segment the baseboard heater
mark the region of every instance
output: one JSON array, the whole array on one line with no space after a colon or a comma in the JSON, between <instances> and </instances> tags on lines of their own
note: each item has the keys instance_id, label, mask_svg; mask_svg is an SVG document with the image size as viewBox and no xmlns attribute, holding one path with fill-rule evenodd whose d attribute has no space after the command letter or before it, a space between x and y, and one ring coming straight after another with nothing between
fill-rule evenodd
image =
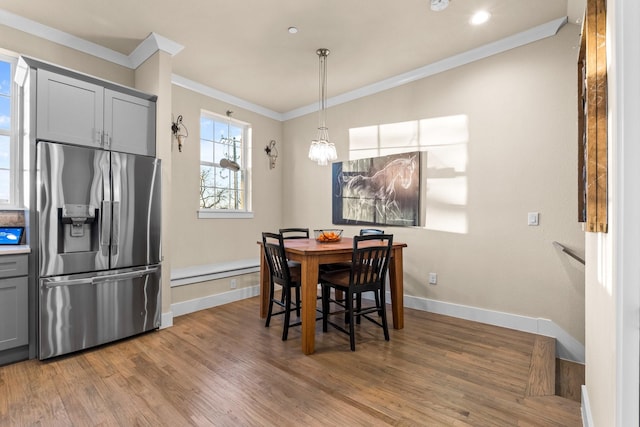
<instances>
[{"instance_id":1,"label":"baseboard heater","mask_svg":"<svg viewBox=\"0 0 640 427\"><path fill-rule=\"evenodd\" d=\"M190 267L175 269L171 269L171 287L175 287L224 278L259 272L260 267L259 258L247 259L223 263L194 266Z\"/></svg>"}]
</instances>

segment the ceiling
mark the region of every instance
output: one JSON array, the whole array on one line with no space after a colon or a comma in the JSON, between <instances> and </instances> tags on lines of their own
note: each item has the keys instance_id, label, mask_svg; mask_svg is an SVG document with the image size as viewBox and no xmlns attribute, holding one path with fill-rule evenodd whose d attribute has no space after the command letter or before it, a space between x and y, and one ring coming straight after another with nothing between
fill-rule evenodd
<instances>
[{"instance_id":1,"label":"ceiling","mask_svg":"<svg viewBox=\"0 0 640 427\"><path fill-rule=\"evenodd\" d=\"M129 56L152 32L184 46L174 57L173 72L177 75L278 113L283 113L318 102L318 65L317 48L328 48L328 96L333 97L418 69L565 16L573 23L582 18L585 0L452 0L448 8L439 12L430 11L429 0L195 0L182 2L162 0L0 0L0 9ZM488 23L474 27L468 24L470 16L479 9L488 10L493 16ZM288 34L290 25L298 28L298 34Z\"/></svg>"}]
</instances>

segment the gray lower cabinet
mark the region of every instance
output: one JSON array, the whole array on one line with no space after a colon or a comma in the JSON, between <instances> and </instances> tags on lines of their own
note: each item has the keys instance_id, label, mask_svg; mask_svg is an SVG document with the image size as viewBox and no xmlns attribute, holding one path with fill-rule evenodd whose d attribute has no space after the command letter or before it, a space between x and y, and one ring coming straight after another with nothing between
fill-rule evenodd
<instances>
[{"instance_id":1,"label":"gray lower cabinet","mask_svg":"<svg viewBox=\"0 0 640 427\"><path fill-rule=\"evenodd\" d=\"M27 265L28 255L0 255L0 353L7 350L28 345L28 277Z\"/></svg>"}]
</instances>

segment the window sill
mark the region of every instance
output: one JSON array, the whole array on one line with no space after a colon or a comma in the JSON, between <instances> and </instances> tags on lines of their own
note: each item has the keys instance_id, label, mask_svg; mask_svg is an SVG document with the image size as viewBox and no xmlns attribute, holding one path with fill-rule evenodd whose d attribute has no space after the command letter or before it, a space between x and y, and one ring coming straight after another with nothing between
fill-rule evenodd
<instances>
[{"instance_id":1,"label":"window sill","mask_svg":"<svg viewBox=\"0 0 640 427\"><path fill-rule=\"evenodd\" d=\"M198 219L251 219L254 217L253 212L243 211L234 211L230 210L228 211L220 210L216 211L212 210L198 210Z\"/></svg>"}]
</instances>

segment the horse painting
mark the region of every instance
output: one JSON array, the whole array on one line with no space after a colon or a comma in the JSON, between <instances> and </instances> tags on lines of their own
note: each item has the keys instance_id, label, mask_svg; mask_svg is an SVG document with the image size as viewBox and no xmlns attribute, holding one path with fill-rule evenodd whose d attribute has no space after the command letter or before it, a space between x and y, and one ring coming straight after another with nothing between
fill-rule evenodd
<instances>
[{"instance_id":1,"label":"horse painting","mask_svg":"<svg viewBox=\"0 0 640 427\"><path fill-rule=\"evenodd\" d=\"M353 224L417 225L419 214L419 165L420 152L415 152L368 159L362 159L334 165L334 192L334 223Z\"/></svg>"}]
</instances>

